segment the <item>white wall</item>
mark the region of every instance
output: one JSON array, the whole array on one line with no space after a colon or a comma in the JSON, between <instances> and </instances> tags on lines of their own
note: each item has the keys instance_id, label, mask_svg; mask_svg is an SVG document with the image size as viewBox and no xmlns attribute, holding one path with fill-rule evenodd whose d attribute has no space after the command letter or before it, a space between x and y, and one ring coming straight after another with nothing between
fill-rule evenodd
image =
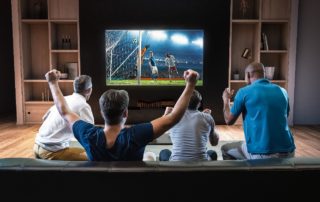
<instances>
[{"instance_id":1,"label":"white wall","mask_svg":"<svg viewBox=\"0 0 320 202\"><path fill-rule=\"evenodd\" d=\"M320 0L300 0L299 11L298 37L297 46L297 53L295 86L294 117L294 124L320 124Z\"/></svg>"}]
</instances>

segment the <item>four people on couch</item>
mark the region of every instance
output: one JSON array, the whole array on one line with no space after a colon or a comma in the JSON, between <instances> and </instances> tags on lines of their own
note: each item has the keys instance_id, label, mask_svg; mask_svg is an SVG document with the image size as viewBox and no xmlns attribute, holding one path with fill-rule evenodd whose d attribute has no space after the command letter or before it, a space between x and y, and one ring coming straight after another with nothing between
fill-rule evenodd
<instances>
[{"instance_id":1,"label":"four people on couch","mask_svg":"<svg viewBox=\"0 0 320 202\"><path fill-rule=\"evenodd\" d=\"M207 154L205 144L208 138L213 145L217 145L218 137L214 130L214 121L209 113L197 111L202 96L194 90L199 74L191 69L184 72L186 87L171 112L150 122L135 125L127 128L125 124L128 114L129 94L123 90L109 90L102 94L99 100L100 109L105 121L104 127L97 127L89 120L84 119L73 109L71 104L63 96L59 87L60 72L56 70L51 70L46 75L55 104L56 113L60 114L64 121L70 128L76 138L85 149L88 159L92 161L131 161L142 160L144 151L147 144L160 136L174 126L172 135L173 141L173 154L167 153L165 160L171 159L186 160L217 159L211 156L216 153ZM233 92L227 89L223 92L224 112L225 121L229 125L233 124L242 113L245 141L227 144L222 147L223 159L248 159L293 157L295 149L294 141L287 122L287 118L290 108L287 93L284 89L272 83L264 78L264 66L260 63L252 63L245 70L248 86L241 88L236 94L232 108L230 110L230 102ZM35 151L40 148L46 148L36 139ZM194 97L198 98L197 102L193 102ZM196 131L201 131L198 138ZM191 154L192 158L184 158ZM191 104L196 105L190 109ZM39 133L44 129L40 128ZM194 158L198 151L198 156Z\"/></svg>"}]
</instances>

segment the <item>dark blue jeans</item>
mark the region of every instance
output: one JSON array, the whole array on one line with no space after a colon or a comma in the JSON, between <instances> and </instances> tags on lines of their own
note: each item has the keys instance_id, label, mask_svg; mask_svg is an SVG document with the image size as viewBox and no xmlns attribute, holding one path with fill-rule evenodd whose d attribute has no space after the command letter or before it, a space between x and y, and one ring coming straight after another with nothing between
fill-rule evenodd
<instances>
[{"instance_id":1,"label":"dark blue jeans","mask_svg":"<svg viewBox=\"0 0 320 202\"><path fill-rule=\"evenodd\" d=\"M170 157L172 153L169 149L164 149L160 151L159 156L159 161L169 161ZM211 160L217 160L217 153L213 150L209 150L208 149L207 154L210 156Z\"/></svg>"}]
</instances>

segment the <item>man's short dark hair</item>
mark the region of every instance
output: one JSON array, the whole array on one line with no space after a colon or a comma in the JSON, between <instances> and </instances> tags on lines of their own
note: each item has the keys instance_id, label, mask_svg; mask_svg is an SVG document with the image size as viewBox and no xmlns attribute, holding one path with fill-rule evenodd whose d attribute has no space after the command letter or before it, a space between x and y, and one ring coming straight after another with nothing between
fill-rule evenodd
<instances>
[{"instance_id":1,"label":"man's short dark hair","mask_svg":"<svg viewBox=\"0 0 320 202\"><path fill-rule=\"evenodd\" d=\"M119 90L111 89L109 90L108 90L102 94L99 100L99 103L101 111L106 123L110 125L115 125L120 123L123 119L123 113L128 109L129 101L129 96L126 90Z\"/></svg>"},{"instance_id":2,"label":"man's short dark hair","mask_svg":"<svg viewBox=\"0 0 320 202\"><path fill-rule=\"evenodd\" d=\"M193 110L199 110L197 109L201 106L200 105L202 98L201 94L196 90L194 90L192 96L191 96L189 104L188 109Z\"/></svg>"},{"instance_id":3,"label":"man's short dark hair","mask_svg":"<svg viewBox=\"0 0 320 202\"><path fill-rule=\"evenodd\" d=\"M74 91L76 93L82 93L86 90L90 88L92 88L92 80L90 76L86 75L81 75L78 77L76 77L73 83Z\"/></svg>"}]
</instances>

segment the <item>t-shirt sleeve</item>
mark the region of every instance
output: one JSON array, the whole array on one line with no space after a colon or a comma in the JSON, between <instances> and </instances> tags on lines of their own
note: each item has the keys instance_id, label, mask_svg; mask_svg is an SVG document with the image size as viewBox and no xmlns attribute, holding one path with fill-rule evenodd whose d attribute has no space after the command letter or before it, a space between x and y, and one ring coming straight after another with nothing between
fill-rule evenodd
<instances>
[{"instance_id":1,"label":"t-shirt sleeve","mask_svg":"<svg viewBox=\"0 0 320 202\"><path fill-rule=\"evenodd\" d=\"M86 122L82 120L77 120L73 125L72 129L75 137L83 147L87 147L86 146L88 143L88 137L91 133L92 130L94 130L95 126L92 124Z\"/></svg>"},{"instance_id":2,"label":"t-shirt sleeve","mask_svg":"<svg viewBox=\"0 0 320 202\"><path fill-rule=\"evenodd\" d=\"M202 114L204 118L205 119L207 124L209 125L207 126L211 126L210 127L214 125L214 120L211 114L206 113L202 112Z\"/></svg>"},{"instance_id":3,"label":"t-shirt sleeve","mask_svg":"<svg viewBox=\"0 0 320 202\"><path fill-rule=\"evenodd\" d=\"M233 105L231 109L231 111L232 115L238 117L244 109L244 102L243 93L241 89L237 92L237 93L235 97Z\"/></svg>"},{"instance_id":4,"label":"t-shirt sleeve","mask_svg":"<svg viewBox=\"0 0 320 202\"><path fill-rule=\"evenodd\" d=\"M132 130L133 140L135 144L139 147L145 146L150 142L153 140L153 127L151 123L144 123L142 124L138 124L131 127L130 130Z\"/></svg>"}]
</instances>

